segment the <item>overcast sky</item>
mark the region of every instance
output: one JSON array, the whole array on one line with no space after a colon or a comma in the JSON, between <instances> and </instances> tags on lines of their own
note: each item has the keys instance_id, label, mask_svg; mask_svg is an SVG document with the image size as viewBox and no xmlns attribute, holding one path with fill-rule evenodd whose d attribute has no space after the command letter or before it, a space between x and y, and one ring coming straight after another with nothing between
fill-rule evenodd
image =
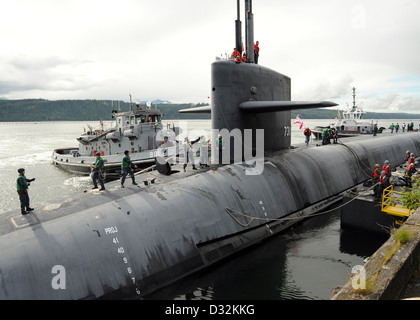
<instances>
[{"instance_id":1,"label":"overcast sky","mask_svg":"<svg viewBox=\"0 0 420 320\"><path fill-rule=\"evenodd\" d=\"M210 88L210 66L217 56L226 53L230 54L234 46L234 21L236 17L236 0L113 0L0 0L0 97L11 99L42 98L54 100L63 99L104 99L128 101L130 92L135 100L161 99L176 102L209 102ZM260 43L260 64L284 74L292 78L292 100L330 100L340 103L340 109L352 102L351 88L356 86L358 103L367 111L420 113L420 0L294 0L253 0L255 37ZM241 0L241 19L244 20L244 1Z\"/></svg>"}]
</instances>

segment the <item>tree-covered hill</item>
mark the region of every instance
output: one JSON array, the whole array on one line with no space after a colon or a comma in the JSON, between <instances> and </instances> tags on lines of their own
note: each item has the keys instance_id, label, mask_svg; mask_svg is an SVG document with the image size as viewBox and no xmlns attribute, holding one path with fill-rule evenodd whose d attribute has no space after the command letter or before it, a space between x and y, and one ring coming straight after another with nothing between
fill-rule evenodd
<instances>
[{"instance_id":1,"label":"tree-covered hill","mask_svg":"<svg viewBox=\"0 0 420 320\"><path fill-rule=\"evenodd\" d=\"M105 120L111 120L111 116L112 110L129 111L130 105L128 102L104 100L59 100L53 101L41 99L7 100L0 99L0 122L6 122L29 121L82 121ZM203 106L207 104L199 104L193 105L189 103L183 104L153 104L153 108L159 109L164 115L163 119L210 119L210 114L181 114L177 111L188 108ZM331 108L327 109L316 109L296 110L292 112L292 120L298 115L303 119L334 119L337 115L337 109ZM377 113L367 112L365 118L370 119L420 119L420 114L396 113Z\"/></svg>"},{"instance_id":2,"label":"tree-covered hill","mask_svg":"<svg viewBox=\"0 0 420 320\"><path fill-rule=\"evenodd\" d=\"M54 101L39 99L27 99L23 100L0 100L0 122L6 122L29 121L81 121L104 120L111 120L112 110L130 111L130 106L129 102L104 100L60 100ZM153 108L159 109L164 115L164 119L210 119L210 115L193 115L181 114L177 111L181 109L190 108L192 104L153 104ZM205 105L198 103L195 107Z\"/></svg>"}]
</instances>

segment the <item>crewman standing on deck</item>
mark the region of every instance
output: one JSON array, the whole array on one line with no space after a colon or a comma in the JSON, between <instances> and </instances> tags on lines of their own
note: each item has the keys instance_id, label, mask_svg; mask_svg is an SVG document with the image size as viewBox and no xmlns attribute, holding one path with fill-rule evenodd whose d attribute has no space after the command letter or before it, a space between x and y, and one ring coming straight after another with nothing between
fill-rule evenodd
<instances>
[{"instance_id":1,"label":"crewman standing on deck","mask_svg":"<svg viewBox=\"0 0 420 320\"><path fill-rule=\"evenodd\" d=\"M386 188L390 185L388 176L387 176L385 171L381 171L381 174L379 178L378 189L377 198L381 198L383 191Z\"/></svg>"},{"instance_id":2,"label":"crewman standing on deck","mask_svg":"<svg viewBox=\"0 0 420 320\"><path fill-rule=\"evenodd\" d=\"M414 163L410 163L405 172L405 177L406 187L411 188L412 188L412 176L416 171L416 166L418 166L418 162L416 160Z\"/></svg>"},{"instance_id":3,"label":"crewman standing on deck","mask_svg":"<svg viewBox=\"0 0 420 320\"><path fill-rule=\"evenodd\" d=\"M305 142L307 146L309 143L312 132L308 126L304 131L305 138Z\"/></svg>"},{"instance_id":4,"label":"crewman standing on deck","mask_svg":"<svg viewBox=\"0 0 420 320\"><path fill-rule=\"evenodd\" d=\"M126 150L124 152L125 155L122 160L122 164L121 166L122 170L121 187L124 188L124 184L127 174L130 174L131 180L132 178L132 183L133 185L137 185L136 181L135 183L135 178L134 173L132 168L137 168L137 165L134 165L131 161L129 156L129 152L130 151Z\"/></svg>"},{"instance_id":5,"label":"crewman standing on deck","mask_svg":"<svg viewBox=\"0 0 420 320\"><path fill-rule=\"evenodd\" d=\"M378 190L378 186L379 178L381 174L380 166L379 164L375 164L375 166L373 170L372 177L372 183L374 186L374 187L373 191L376 196Z\"/></svg>"},{"instance_id":6,"label":"crewman standing on deck","mask_svg":"<svg viewBox=\"0 0 420 320\"><path fill-rule=\"evenodd\" d=\"M384 165L382 168L382 171L385 171L388 178L389 180L391 176L391 174L392 168L390 164L389 160L385 160Z\"/></svg>"},{"instance_id":7,"label":"crewman standing on deck","mask_svg":"<svg viewBox=\"0 0 420 320\"><path fill-rule=\"evenodd\" d=\"M414 153L410 153L410 156L407 160L408 165L412 163L415 163L415 158Z\"/></svg>"},{"instance_id":8,"label":"crewman standing on deck","mask_svg":"<svg viewBox=\"0 0 420 320\"><path fill-rule=\"evenodd\" d=\"M31 179L27 179L25 175L25 169L21 167L18 171L19 175L17 179L17 193L18 193L21 205L21 214L26 214L30 211L35 210L34 209L30 207L29 200L28 190L29 182L35 181L35 178Z\"/></svg>"},{"instance_id":9,"label":"crewman standing on deck","mask_svg":"<svg viewBox=\"0 0 420 320\"><path fill-rule=\"evenodd\" d=\"M104 169L104 162L99 152L97 152L96 155L96 160L94 164L92 165L91 170L93 171L92 178L92 179L94 186L92 189L96 189L98 188L97 184L97 180L99 180L101 187L102 188L98 190L101 191L105 190L102 172Z\"/></svg>"}]
</instances>

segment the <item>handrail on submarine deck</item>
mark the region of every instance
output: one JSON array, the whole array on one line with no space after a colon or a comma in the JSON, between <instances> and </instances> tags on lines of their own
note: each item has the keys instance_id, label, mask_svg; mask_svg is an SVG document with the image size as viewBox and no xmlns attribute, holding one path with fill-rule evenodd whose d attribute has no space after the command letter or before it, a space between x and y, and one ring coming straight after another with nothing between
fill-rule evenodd
<instances>
[{"instance_id":1,"label":"handrail on submarine deck","mask_svg":"<svg viewBox=\"0 0 420 320\"><path fill-rule=\"evenodd\" d=\"M394 197L394 194L400 195L403 192L395 191L392 184L383 190L382 203L381 211L393 216L400 218L401 219L396 219L396 224L400 225L407 219L414 210L405 207L401 205L396 204L397 202L400 203L402 201Z\"/></svg>"}]
</instances>

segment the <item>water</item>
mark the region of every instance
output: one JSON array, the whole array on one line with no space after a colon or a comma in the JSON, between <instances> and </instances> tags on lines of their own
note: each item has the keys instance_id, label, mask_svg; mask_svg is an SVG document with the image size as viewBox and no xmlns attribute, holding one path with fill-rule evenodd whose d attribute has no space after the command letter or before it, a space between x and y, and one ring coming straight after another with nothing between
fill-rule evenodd
<instances>
[{"instance_id":1,"label":"water","mask_svg":"<svg viewBox=\"0 0 420 320\"><path fill-rule=\"evenodd\" d=\"M335 212L327 215L311 218L259 245L209 270L188 278L147 298L152 299L329 299L330 289L347 282L352 267L363 264L363 260L372 254L387 239L360 232L340 231L339 213ZM3 141L0 148L0 213L21 207L16 191L17 168L24 167L28 178L36 178L29 188L31 203L35 208L48 200L84 190L93 186L90 177L70 174L54 166L50 158L53 149L61 147L73 147L78 145L76 139L87 125L97 126L97 123L89 122L0 123L0 131ZM188 120L188 135L193 138L202 134L209 136L210 128L210 120ZM297 125L292 125L292 145L304 143L304 135ZM313 128L317 125L329 125L332 120L308 120L302 119L305 125ZM411 122L411 120L380 120L378 125L388 128L391 123ZM415 121L415 128L419 128L419 121ZM178 125L177 121L167 121L172 124Z\"/></svg>"}]
</instances>

